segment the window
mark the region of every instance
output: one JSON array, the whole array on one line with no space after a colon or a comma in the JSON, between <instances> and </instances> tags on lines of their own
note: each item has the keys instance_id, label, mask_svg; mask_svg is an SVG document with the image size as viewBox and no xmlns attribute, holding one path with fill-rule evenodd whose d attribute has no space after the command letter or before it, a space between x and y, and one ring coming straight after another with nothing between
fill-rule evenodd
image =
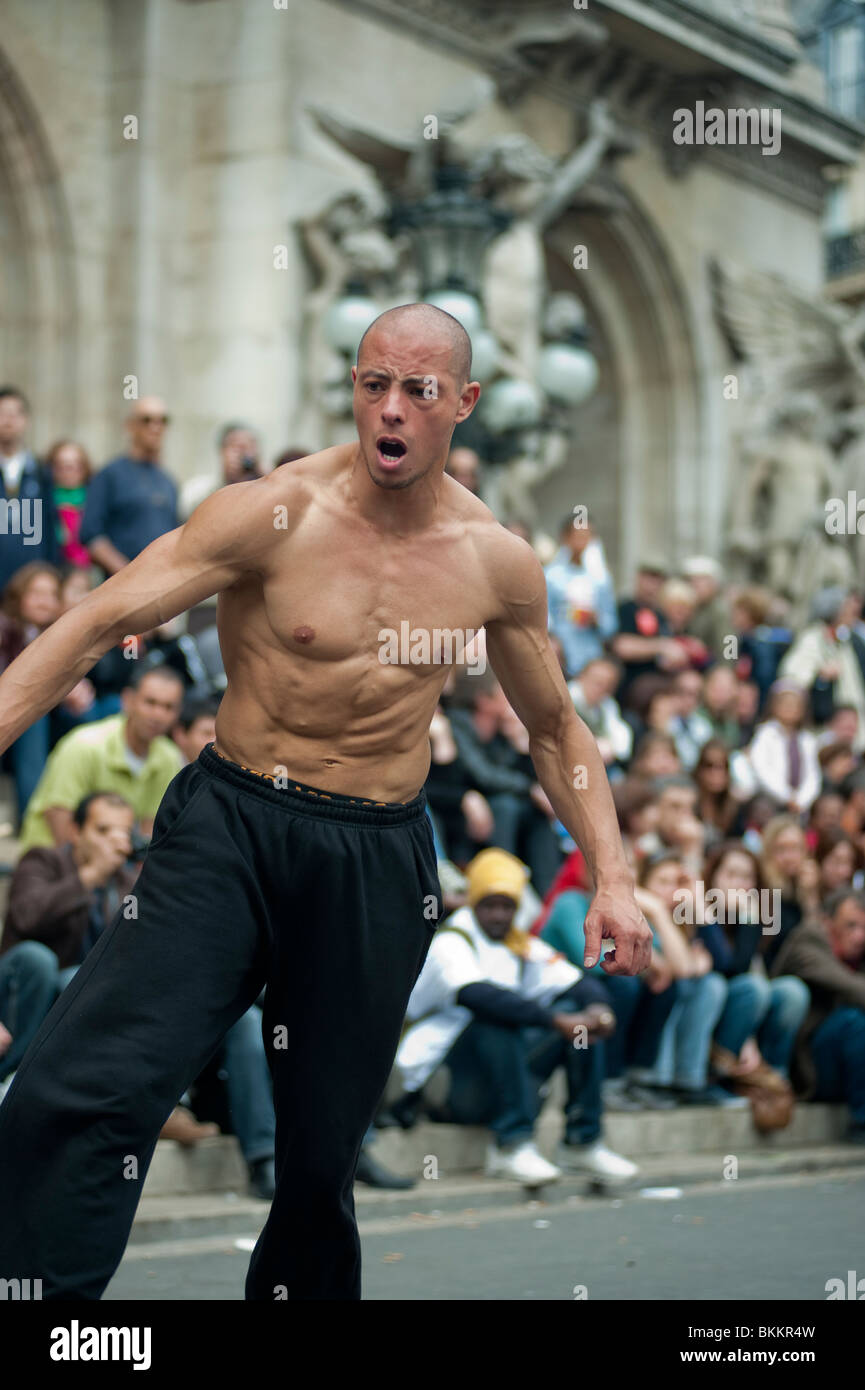
<instances>
[{"instance_id":1,"label":"window","mask_svg":"<svg viewBox=\"0 0 865 1390\"><path fill-rule=\"evenodd\" d=\"M841 23L826 31L824 38L825 68L827 80L829 106L839 114L855 120L865 120L865 21L857 17Z\"/></svg>"}]
</instances>

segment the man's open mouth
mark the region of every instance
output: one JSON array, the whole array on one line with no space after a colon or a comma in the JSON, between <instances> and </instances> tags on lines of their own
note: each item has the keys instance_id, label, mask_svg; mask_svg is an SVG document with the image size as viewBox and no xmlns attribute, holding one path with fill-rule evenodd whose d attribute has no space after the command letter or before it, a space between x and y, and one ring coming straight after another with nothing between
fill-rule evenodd
<instances>
[{"instance_id":1,"label":"man's open mouth","mask_svg":"<svg viewBox=\"0 0 865 1390\"><path fill-rule=\"evenodd\" d=\"M407 446L403 441L394 436L381 436L377 441L377 450L380 461L386 464L395 464L407 453Z\"/></svg>"}]
</instances>

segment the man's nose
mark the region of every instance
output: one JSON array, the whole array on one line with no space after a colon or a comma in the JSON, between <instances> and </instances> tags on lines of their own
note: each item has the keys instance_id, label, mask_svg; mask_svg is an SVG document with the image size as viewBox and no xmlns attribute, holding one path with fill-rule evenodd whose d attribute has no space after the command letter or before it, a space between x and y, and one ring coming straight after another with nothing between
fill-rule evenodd
<instances>
[{"instance_id":1,"label":"man's nose","mask_svg":"<svg viewBox=\"0 0 865 1390\"><path fill-rule=\"evenodd\" d=\"M388 391L382 406L382 417L390 421L401 420L403 417L403 407L402 396L398 389L395 387Z\"/></svg>"}]
</instances>

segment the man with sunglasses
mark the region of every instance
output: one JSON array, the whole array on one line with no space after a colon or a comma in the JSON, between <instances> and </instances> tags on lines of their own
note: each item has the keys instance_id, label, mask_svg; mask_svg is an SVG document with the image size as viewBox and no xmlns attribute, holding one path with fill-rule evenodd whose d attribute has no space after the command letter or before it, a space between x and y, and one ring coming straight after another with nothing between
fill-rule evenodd
<instances>
[{"instance_id":1,"label":"man with sunglasses","mask_svg":"<svg viewBox=\"0 0 865 1390\"><path fill-rule=\"evenodd\" d=\"M126 425L130 441L129 451L106 464L90 483L81 528L81 540L88 547L91 557L110 577L138 556L153 541L178 526L178 490L172 478L164 471L160 460L165 430L170 421L163 401L157 397L145 397L133 403Z\"/></svg>"}]
</instances>

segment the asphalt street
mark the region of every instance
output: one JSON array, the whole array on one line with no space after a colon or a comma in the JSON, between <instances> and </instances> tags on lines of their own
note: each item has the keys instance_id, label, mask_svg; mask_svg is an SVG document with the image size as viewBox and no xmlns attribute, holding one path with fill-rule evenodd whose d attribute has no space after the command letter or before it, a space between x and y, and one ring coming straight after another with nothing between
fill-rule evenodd
<instances>
[{"instance_id":1,"label":"asphalt street","mask_svg":"<svg viewBox=\"0 0 865 1390\"><path fill-rule=\"evenodd\" d=\"M587 1300L827 1300L826 1283L853 1270L865 1277L865 1177L860 1170L708 1184L684 1190L679 1199L651 1199L632 1192L617 1197L572 1197L536 1204L385 1218L361 1224L364 1263L363 1298L376 1301L572 1301L585 1289ZM104 1297L110 1300L240 1300L252 1241L233 1235L213 1235L156 1247L131 1247Z\"/></svg>"}]
</instances>

